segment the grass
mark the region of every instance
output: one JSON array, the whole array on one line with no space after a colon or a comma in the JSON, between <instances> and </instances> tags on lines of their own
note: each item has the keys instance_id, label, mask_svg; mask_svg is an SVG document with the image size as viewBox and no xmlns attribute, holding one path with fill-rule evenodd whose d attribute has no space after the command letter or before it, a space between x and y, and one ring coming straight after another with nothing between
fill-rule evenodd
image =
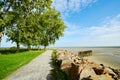
<instances>
[{"instance_id":1,"label":"grass","mask_svg":"<svg viewBox=\"0 0 120 80\"><path fill-rule=\"evenodd\" d=\"M0 55L0 80L4 78L13 72L17 69L25 64L26 64L31 61L31 60L39 55L45 51L43 50L38 50L40 51L36 50L38 51L33 50L35 51L28 51L20 52L13 54L3 54L5 53L1 54Z\"/></svg>"}]
</instances>

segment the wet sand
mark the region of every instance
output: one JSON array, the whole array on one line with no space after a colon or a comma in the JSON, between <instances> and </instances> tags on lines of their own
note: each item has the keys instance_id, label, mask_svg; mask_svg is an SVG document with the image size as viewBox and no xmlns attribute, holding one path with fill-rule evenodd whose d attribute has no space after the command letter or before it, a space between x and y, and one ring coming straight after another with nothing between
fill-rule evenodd
<instances>
[{"instance_id":1,"label":"wet sand","mask_svg":"<svg viewBox=\"0 0 120 80\"><path fill-rule=\"evenodd\" d=\"M104 64L106 66L118 69L120 69L120 56L119 58L114 56L108 55L92 55L94 56L85 57L85 59L89 59L88 60L98 64Z\"/></svg>"}]
</instances>

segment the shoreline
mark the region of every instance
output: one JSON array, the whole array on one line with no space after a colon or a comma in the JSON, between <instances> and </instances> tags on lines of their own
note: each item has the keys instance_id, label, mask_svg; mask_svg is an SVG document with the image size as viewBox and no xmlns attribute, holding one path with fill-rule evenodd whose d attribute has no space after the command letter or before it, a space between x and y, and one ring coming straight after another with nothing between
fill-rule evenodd
<instances>
[{"instance_id":1,"label":"shoreline","mask_svg":"<svg viewBox=\"0 0 120 80\"><path fill-rule=\"evenodd\" d=\"M94 55L90 56L84 57L84 59L88 59L90 61L98 64L102 64L108 67L115 68L115 69L119 69L120 67L120 62L119 58L114 57L116 56L108 55Z\"/></svg>"},{"instance_id":2,"label":"shoreline","mask_svg":"<svg viewBox=\"0 0 120 80\"><path fill-rule=\"evenodd\" d=\"M80 55L75 55L71 53L66 50L57 50L55 56L56 54L55 60L58 60L56 61L55 61L58 66L65 74L70 76L71 78L71 80L97 80L97 79L101 80L105 79L103 80L116 80L120 79L120 75L118 74L120 74L119 69L120 71L119 66L119 61L120 63L119 59L120 55L117 60L115 57L114 55L114 57L111 55L107 55L99 54L90 56L86 55L88 57L82 57L82 54L84 54L84 53L80 53ZM81 54L81 58L80 56Z\"/></svg>"},{"instance_id":3,"label":"shoreline","mask_svg":"<svg viewBox=\"0 0 120 80\"><path fill-rule=\"evenodd\" d=\"M74 55L78 55L78 52L81 51L92 50L92 56L87 56L86 58L89 60L98 64L104 64L106 66L119 69L120 67L120 48L119 47L115 48L114 46L114 48L110 47L102 47L104 48L94 47L95 48L89 47L86 48L82 47L66 47L68 48L64 47L62 48L58 48L56 49L62 50L66 50L73 54Z\"/></svg>"}]
</instances>

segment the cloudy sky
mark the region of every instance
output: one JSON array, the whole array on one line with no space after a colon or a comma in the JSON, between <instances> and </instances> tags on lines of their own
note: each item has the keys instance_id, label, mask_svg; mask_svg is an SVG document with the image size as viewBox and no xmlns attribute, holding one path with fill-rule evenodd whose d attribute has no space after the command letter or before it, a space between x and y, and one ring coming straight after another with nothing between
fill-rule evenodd
<instances>
[{"instance_id":1,"label":"cloudy sky","mask_svg":"<svg viewBox=\"0 0 120 80\"><path fill-rule=\"evenodd\" d=\"M63 20L67 26L66 30L65 28L64 36L62 37L57 41L56 41L55 45L52 45L52 47L70 47L87 46L120 46L120 0L53 0L53 2L52 6L57 9L57 10L61 12L61 15ZM6 44L5 37L3 37L1 46L3 47L5 46L12 45L16 45L14 44L10 44L10 42L7 42Z\"/></svg>"},{"instance_id":2,"label":"cloudy sky","mask_svg":"<svg viewBox=\"0 0 120 80\"><path fill-rule=\"evenodd\" d=\"M64 37L61 37L60 40L58 40L54 46L58 47L60 46L64 47L75 46L120 46L120 0L54 0L53 2L53 6L59 11L60 11L62 15L62 19L63 19L65 23L68 27L65 31Z\"/></svg>"}]
</instances>

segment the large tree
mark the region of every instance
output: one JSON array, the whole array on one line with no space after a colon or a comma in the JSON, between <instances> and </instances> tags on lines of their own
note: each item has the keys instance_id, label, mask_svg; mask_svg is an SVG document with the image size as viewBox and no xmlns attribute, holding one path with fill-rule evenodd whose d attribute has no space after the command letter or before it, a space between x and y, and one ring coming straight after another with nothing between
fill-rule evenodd
<instances>
[{"instance_id":1,"label":"large tree","mask_svg":"<svg viewBox=\"0 0 120 80\"><path fill-rule=\"evenodd\" d=\"M39 46L41 45L45 47L51 44L54 44L57 39L59 39L60 36L63 36L64 29L67 27L64 24L64 23L61 18L60 13L56 11L57 10L51 8L51 0L2 0L0 3L2 3L1 11L0 13L2 18L0 20L0 27L2 28L1 32L5 29L6 34L8 37L8 41L11 40L17 44L17 49L19 50L21 44L28 46L29 50L31 47L32 46ZM6 8L5 9L5 10L2 9ZM5 7L6 6L8 7Z\"/></svg>"},{"instance_id":2,"label":"large tree","mask_svg":"<svg viewBox=\"0 0 120 80\"><path fill-rule=\"evenodd\" d=\"M50 9L48 10L47 10L42 14L41 15L40 23L43 28L43 32L42 30L43 33L41 41L41 45L43 45L46 49L46 45L47 46L51 44L54 44L56 40L58 40L60 36L63 36L64 29L67 27L65 26L63 21L59 12L58 12L54 9Z\"/></svg>"},{"instance_id":3,"label":"large tree","mask_svg":"<svg viewBox=\"0 0 120 80\"><path fill-rule=\"evenodd\" d=\"M0 26L6 27L7 31L6 29L7 33L5 34L10 38L7 40L13 40L11 41L16 42L18 50L19 50L19 45L23 36L22 34L24 30L23 30L24 28L22 27L26 27L29 25L27 24L26 23L27 20L26 20L29 16L30 15L35 12L37 11L39 14L43 12L45 9L49 8L51 4L51 0L2 0L0 3L4 3L1 9L1 14L3 19L1 19L2 22L4 22L0 24ZM6 18L6 15L9 20L3 18ZM8 9L4 11L3 9L7 9L6 8ZM9 15L10 17L10 18L8 17ZM7 22L4 21L7 20ZM6 6L8 7L3 7ZM11 13L12 15L9 14ZM4 25L2 24L4 23Z\"/></svg>"}]
</instances>

